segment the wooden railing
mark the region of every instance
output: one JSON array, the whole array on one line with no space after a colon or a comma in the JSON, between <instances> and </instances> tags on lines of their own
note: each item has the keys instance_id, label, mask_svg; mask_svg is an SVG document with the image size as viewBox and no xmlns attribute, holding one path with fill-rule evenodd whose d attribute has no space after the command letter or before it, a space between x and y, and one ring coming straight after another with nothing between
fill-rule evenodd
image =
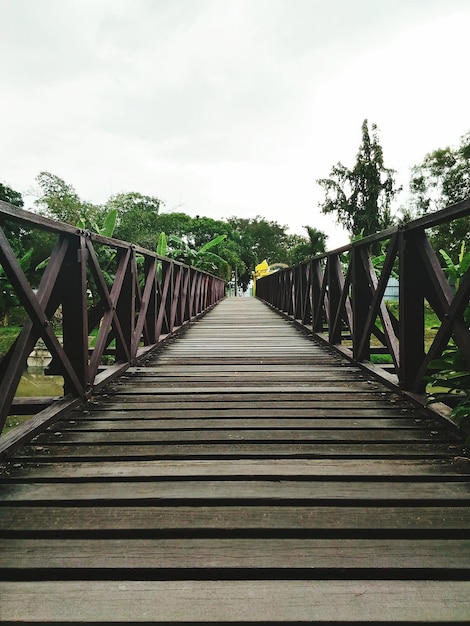
<instances>
[{"instance_id":1,"label":"wooden railing","mask_svg":"<svg viewBox=\"0 0 470 626\"><path fill-rule=\"evenodd\" d=\"M457 292L452 288L441 266L441 260L430 244L427 233L431 229L470 215L470 198L447 209L392 228L292 267L278 271L257 281L257 296L302 325L357 362L366 363L370 370L404 390L417 400L423 400L429 363L440 356L452 338L460 348L470 368L470 331L462 315L470 300L470 269L461 278ZM425 348L425 310L429 306L441 322L430 347ZM391 307L384 296L392 274L399 280L398 306ZM379 270L375 268L371 250L381 247L386 251ZM389 354L390 365L374 366L370 362L374 354Z\"/></svg>"},{"instance_id":2,"label":"wooden railing","mask_svg":"<svg viewBox=\"0 0 470 626\"><path fill-rule=\"evenodd\" d=\"M111 239L36 215L0 201L0 224L19 224L24 232L47 232L52 239L53 247L37 286L33 289L13 251L4 229L0 228L0 264L25 313L22 329L0 363L0 434L9 415L35 415L0 438L0 453L10 450L32 436L72 407L86 401L93 393L130 366L165 339L209 309L224 297L225 283L220 278L184 265L127 242ZM64 395L60 398L15 398L16 393L29 356L41 339L53 358L45 373L64 376Z\"/></svg>"}]
</instances>

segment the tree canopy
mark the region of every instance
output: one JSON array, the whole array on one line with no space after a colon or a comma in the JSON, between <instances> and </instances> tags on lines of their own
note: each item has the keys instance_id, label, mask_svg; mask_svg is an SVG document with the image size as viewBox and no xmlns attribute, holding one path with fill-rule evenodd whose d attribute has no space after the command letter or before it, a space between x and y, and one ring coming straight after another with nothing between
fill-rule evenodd
<instances>
[{"instance_id":1,"label":"tree canopy","mask_svg":"<svg viewBox=\"0 0 470 626\"><path fill-rule=\"evenodd\" d=\"M391 203L401 189L395 185L395 170L385 167L382 147L379 142L377 125L372 124L370 133L367 118L362 125L362 139L357 156L356 165L351 169L339 162L331 170L329 178L318 179L317 183L325 190L325 198L319 205L324 214L335 213L337 221L349 232L352 237L365 236L381 231L393 223L391 212Z\"/></svg>"},{"instance_id":2,"label":"tree canopy","mask_svg":"<svg viewBox=\"0 0 470 626\"><path fill-rule=\"evenodd\" d=\"M92 220L95 221L101 208L86 201L81 200L73 186L67 183L58 176L46 171L42 171L36 178L40 191L35 203L40 213L59 221L75 225L80 221L88 222Z\"/></svg>"},{"instance_id":3,"label":"tree canopy","mask_svg":"<svg viewBox=\"0 0 470 626\"><path fill-rule=\"evenodd\" d=\"M131 242L152 250L156 249L159 234L158 219L159 210L163 203L159 198L141 194L137 192L123 192L111 196L104 207L104 211L108 212L113 210L117 210L117 222L115 232L115 237L122 240Z\"/></svg>"},{"instance_id":4,"label":"tree canopy","mask_svg":"<svg viewBox=\"0 0 470 626\"><path fill-rule=\"evenodd\" d=\"M8 186L0 183L0 200L7 202L18 207L23 207L24 204L22 196L20 192L14 190Z\"/></svg>"},{"instance_id":5,"label":"tree canopy","mask_svg":"<svg viewBox=\"0 0 470 626\"><path fill-rule=\"evenodd\" d=\"M458 202L470 197L470 131L461 137L460 144L457 148L446 147L437 149L430 153L426 154L422 162L413 167L411 172L410 191L412 200L410 210L405 212L405 216L411 219L433 211L443 209ZM438 249L443 249L452 255L458 254L462 242L468 239L470 232L470 217L457 220L440 228L434 229L431 235L433 245Z\"/></svg>"}]
</instances>

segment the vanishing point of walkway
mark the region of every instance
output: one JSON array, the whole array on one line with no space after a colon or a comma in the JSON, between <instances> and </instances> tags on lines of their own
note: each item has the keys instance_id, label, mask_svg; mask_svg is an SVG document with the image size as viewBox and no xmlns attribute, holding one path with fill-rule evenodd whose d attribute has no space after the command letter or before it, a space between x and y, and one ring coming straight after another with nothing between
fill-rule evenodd
<instances>
[{"instance_id":1,"label":"vanishing point of walkway","mask_svg":"<svg viewBox=\"0 0 470 626\"><path fill-rule=\"evenodd\" d=\"M470 466L457 433L442 421L434 421L348 363L317 344L263 304L252 298L228 298L186 332L96 397L86 409L76 411L17 452L4 468L0 512L0 619L5 622L269 622L470 622Z\"/></svg>"}]
</instances>

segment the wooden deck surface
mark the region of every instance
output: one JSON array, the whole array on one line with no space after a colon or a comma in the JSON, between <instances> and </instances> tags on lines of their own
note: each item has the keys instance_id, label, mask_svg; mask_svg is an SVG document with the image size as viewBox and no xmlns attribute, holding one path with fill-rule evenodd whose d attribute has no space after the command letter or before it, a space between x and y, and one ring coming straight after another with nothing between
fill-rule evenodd
<instances>
[{"instance_id":1,"label":"wooden deck surface","mask_svg":"<svg viewBox=\"0 0 470 626\"><path fill-rule=\"evenodd\" d=\"M86 410L77 410L22 449L3 467L0 515L0 617L3 622L263 622L267 623L320 622L470 622L470 465L460 438L446 423L432 419L315 342L254 298L227 299L180 337L96 397Z\"/></svg>"}]
</instances>

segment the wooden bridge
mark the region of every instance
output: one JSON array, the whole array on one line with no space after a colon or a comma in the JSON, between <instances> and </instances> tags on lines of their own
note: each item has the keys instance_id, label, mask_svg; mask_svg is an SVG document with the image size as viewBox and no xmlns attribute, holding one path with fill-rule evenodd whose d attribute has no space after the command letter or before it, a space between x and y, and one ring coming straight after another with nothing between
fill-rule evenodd
<instances>
[{"instance_id":1,"label":"wooden bridge","mask_svg":"<svg viewBox=\"0 0 470 626\"><path fill-rule=\"evenodd\" d=\"M293 623L469 623L470 613L470 464L462 433L445 418L420 406L416 390L401 391L391 379L414 380L426 357L407 357L406 337L415 340L404 328L405 307L400 314L400 353L391 339L394 317L382 308L380 293L384 279L370 281L369 311L377 306L384 330L377 328L375 316L363 316L358 302L349 309L349 274L342 281L334 254L321 273L315 261L279 275L285 297L276 303L279 292L268 281L259 293L269 305L256 298L223 298L210 277L197 277L163 259L161 276L150 254L145 259L146 279L135 283L135 272L127 271L132 254L118 254L115 286L109 290L97 277L99 267L88 234L69 232L70 238L79 237L100 288L102 307L78 316L84 324L100 321L101 331L88 359L72 340L59 347L41 324L41 315L49 315L59 301L50 273L35 295L29 291L5 244L1 257L32 319L0 366L0 386L10 379L19 354L24 359L36 333L48 341L56 361L61 361L69 395L44 407L38 399L0 401L2 414L35 409L39 412L15 435L4 435L0 514L0 618L2 622ZM426 296L466 350L461 315L470 288L466 277L455 297L449 297L435 266L430 264L442 293L427 284ZM352 360L364 341L350 320L361 320L361 334L374 333L389 348L396 373L384 371L379 380L375 366ZM101 367L95 353L111 351L113 337L121 362ZM119 296L133 292L134 313L130 316ZM364 262L355 272L363 288L371 266ZM62 264L51 259L59 286L64 284ZM340 341L330 348L318 324ZM351 333L352 351L340 345ZM64 310L76 320L77 314L68 302ZM58 258L69 258L60 240ZM392 238L391 249L405 251Z\"/></svg>"}]
</instances>

